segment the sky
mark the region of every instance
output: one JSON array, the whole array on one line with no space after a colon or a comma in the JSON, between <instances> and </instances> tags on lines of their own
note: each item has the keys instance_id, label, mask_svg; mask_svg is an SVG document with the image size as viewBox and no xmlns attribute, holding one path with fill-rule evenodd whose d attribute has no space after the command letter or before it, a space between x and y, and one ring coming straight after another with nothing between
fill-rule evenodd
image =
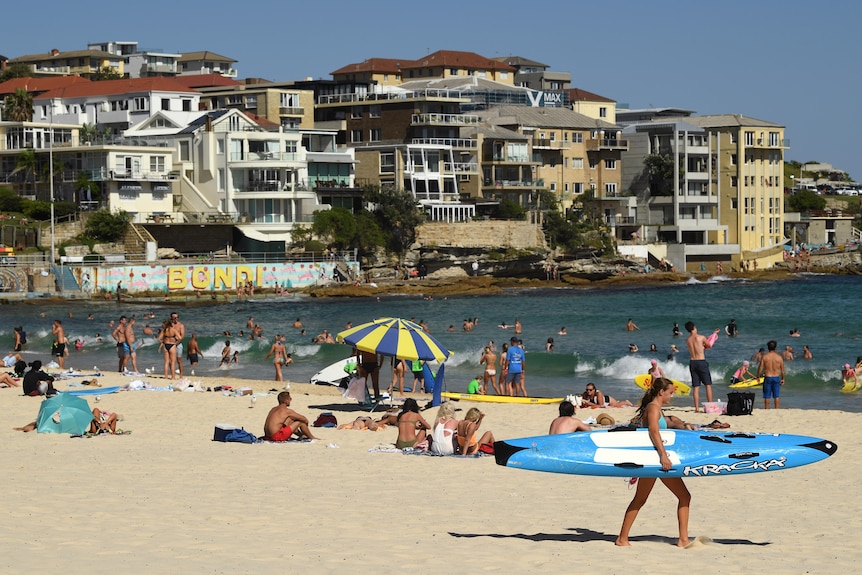
<instances>
[{"instance_id":1,"label":"sky","mask_svg":"<svg viewBox=\"0 0 862 575\"><path fill-rule=\"evenodd\" d=\"M517 55L549 65L551 70L571 72L572 86L605 96L631 108L678 107L704 114L736 113L783 125L790 143L784 160L827 162L862 182L862 148L852 140L862 132L862 118L856 108L862 96L859 27L862 22L862 4L845 1L802 2L797 0L723 0L715 2L668 0L569 0L521 1L507 0L437 0L431 3L382 0L259 0L247 5L220 0L197 3L157 0L115 3L96 9L75 9L67 1L43 0L37 9L18 1L4 8L0 17L0 54L10 58L30 54L86 49L88 42L137 41L140 49L175 53L206 50L237 60L238 78L257 77L275 81L330 77L333 70L374 57L416 59L439 49L469 51L488 57Z\"/></svg>"}]
</instances>

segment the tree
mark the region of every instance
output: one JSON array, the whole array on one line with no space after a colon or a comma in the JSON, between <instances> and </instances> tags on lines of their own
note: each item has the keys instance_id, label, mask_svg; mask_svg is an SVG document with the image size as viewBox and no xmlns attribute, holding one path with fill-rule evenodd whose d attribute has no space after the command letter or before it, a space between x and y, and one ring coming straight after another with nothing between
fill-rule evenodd
<instances>
[{"instance_id":1,"label":"tree","mask_svg":"<svg viewBox=\"0 0 862 575\"><path fill-rule=\"evenodd\" d=\"M349 210L340 207L329 210L315 212L312 228L313 232L319 237L325 240L328 245L336 249L341 250L346 249L353 246L356 234L356 222L354 216Z\"/></svg>"},{"instance_id":2,"label":"tree","mask_svg":"<svg viewBox=\"0 0 862 575\"><path fill-rule=\"evenodd\" d=\"M35 177L38 165L35 151L31 148L20 151L16 159L16 165L12 172L13 175L19 172L23 174L24 180L25 183L32 178L33 188L33 195L36 195L36 188Z\"/></svg>"},{"instance_id":3,"label":"tree","mask_svg":"<svg viewBox=\"0 0 862 575\"><path fill-rule=\"evenodd\" d=\"M98 70L91 78L92 81L114 80L123 79L123 75L115 69L109 66L105 66Z\"/></svg>"},{"instance_id":4,"label":"tree","mask_svg":"<svg viewBox=\"0 0 862 575\"><path fill-rule=\"evenodd\" d=\"M31 77L32 73L31 69L27 64L17 63L11 65L0 74L0 82L5 82L12 79L27 77Z\"/></svg>"},{"instance_id":5,"label":"tree","mask_svg":"<svg viewBox=\"0 0 862 575\"><path fill-rule=\"evenodd\" d=\"M377 186L368 186L363 188L365 199L375 205L373 213L381 231L386 237L386 246L392 251L401 255L415 242L416 228L426 220L426 215L417 205L416 201L411 193L390 188L382 189Z\"/></svg>"},{"instance_id":6,"label":"tree","mask_svg":"<svg viewBox=\"0 0 862 575\"><path fill-rule=\"evenodd\" d=\"M497 218L508 220L524 220L526 212L522 206L511 200L503 200L499 205L496 211Z\"/></svg>"},{"instance_id":7,"label":"tree","mask_svg":"<svg viewBox=\"0 0 862 575\"><path fill-rule=\"evenodd\" d=\"M22 212L22 198L10 188L4 187L0 187L0 210L7 212Z\"/></svg>"},{"instance_id":8,"label":"tree","mask_svg":"<svg viewBox=\"0 0 862 575\"><path fill-rule=\"evenodd\" d=\"M787 199L787 205L790 211L800 212L814 210L823 210L826 206L826 200L813 191L804 189L801 189L790 195Z\"/></svg>"},{"instance_id":9,"label":"tree","mask_svg":"<svg viewBox=\"0 0 862 575\"><path fill-rule=\"evenodd\" d=\"M24 88L16 88L14 93L5 98L3 118L6 121L19 122L32 121L34 110L32 97Z\"/></svg>"},{"instance_id":10,"label":"tree","mask_svg":"<svg viewBox=\"0 0 862 575\"><path fill-rule=\"evenodd\" d=\"M87 221L84 234L93 239L100 241L115 242L124 236L131 220L131 215L124 211L120 210L114 213L106 209L102 209L94 212Z\"/></svg>"},{"instance_id":11,"label":"tree","mask_svg":"<svg viewBox=\"0 0 862 575\"><path fill-rule=\"evenodd\" d=\"M673 191L674 163L673 159L669 156L665 156L658 154L654 154L647 156L644 160L644 165L650 177L650 193L654 196L662 196L671 195Z\"/></svg>"}]
</instances>

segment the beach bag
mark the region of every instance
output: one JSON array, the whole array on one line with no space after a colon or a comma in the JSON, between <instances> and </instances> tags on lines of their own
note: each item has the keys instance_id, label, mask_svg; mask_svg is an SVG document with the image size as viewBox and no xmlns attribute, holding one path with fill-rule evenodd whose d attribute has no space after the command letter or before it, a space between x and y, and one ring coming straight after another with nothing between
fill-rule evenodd
<instances>
[{"instance_id":1,"label":"beach bag","mask_svg":"<svg viewBox=\"0 0 862 575\"><path fill-rule=\"evenodd\" d=\"M329 428L337 426L337 420L333 413L329 412L322 412L312 424L315 427L327 427Z\"/></svg>"},{"instance_id":2,"label":"beach bag","mask_svg":"<svg viewBox=\"0 0 862 575\"><path fill-rule=\"evenodd\" d=\"M728 392L727 415L748 415L752 414L755 393L751 392Z\"/></svg>"},{"instance_id":3,"label":"beach bag","mask_svg":"<svg viewBox=\"0 0 862 575\"><path fill-rule=\"evenodd\" d=\"M257 442L257 437L250 432L243 429L232 429L225 434L224 439L225 442L255 443Z\"/></svg>"}]
</instances>

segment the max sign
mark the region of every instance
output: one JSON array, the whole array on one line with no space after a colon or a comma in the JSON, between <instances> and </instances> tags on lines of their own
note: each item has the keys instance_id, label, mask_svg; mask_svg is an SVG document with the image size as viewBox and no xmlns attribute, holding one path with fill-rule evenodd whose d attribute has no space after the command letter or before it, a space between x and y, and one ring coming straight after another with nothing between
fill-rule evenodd
<instances>
[{"instance_id":1,"label":"max sign","mask_svg":"<svg viewBox=\"0 0 862 575\"><path fill-rule=\"evenodd\" d=\"M527 96L531 107L547 107L562 106L563 102L562 93L556 92L528 91Z\"/></svg>"}]
</instances>

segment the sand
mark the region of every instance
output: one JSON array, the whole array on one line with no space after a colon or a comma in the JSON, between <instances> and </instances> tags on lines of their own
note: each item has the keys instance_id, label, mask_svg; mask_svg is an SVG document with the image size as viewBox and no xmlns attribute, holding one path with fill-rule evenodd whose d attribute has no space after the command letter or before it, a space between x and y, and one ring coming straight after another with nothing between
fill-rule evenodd
<instances>
[{"instance_id":1,"label":"sand","mask_svg":"<svg viewBox=\"0 0 862 575\"><path fill-rule=\"evenodd\" d=\"M260 395L283 385L276 382L193 378L205 385L254 386L257 400L214 393L136 391L103 395L97 406L121 413L130 435L86 438L11 431L35 418L40 399L23 397L14 389L0 389L0 433L2 441L4 521L0 522L0 572L141 573L335 573L379 571L405 573L690 573L853 573L862 555L855 543L862 525L857 498L862 452L855 437L862 414L806 410L756 411L752 416L720 417L736 430L798 433L831 439L839 444L838 454L823 462L782 472L686 481L693 496L690 531L694 543L687 549L676 549L675 498L659 484L633 527L630 549L613 546L624 511L633 493L623 479L546 474L499 467L490 456L478 458L431 457L368 451L395 442L396 431L314 430L320 442L246 445L212 442L213 427L221 422L241 426L258 434L276 395ZM557 406L483 404L484 424L499 439L544 434ZM335 389L292 383L293 407L313 420L322 411L333 411L341 424L361 413ZM695 423L707 423L716 416L694 413L685 397L671 412ZM99 379L104 386L129 381L120 375L106 375ZM631 416L632 409L606 410L619 421ZM145 378L158 387L166 384L162 378ZM461 416L472 405L460 401Z\"/></svg>"}]
</instances>

